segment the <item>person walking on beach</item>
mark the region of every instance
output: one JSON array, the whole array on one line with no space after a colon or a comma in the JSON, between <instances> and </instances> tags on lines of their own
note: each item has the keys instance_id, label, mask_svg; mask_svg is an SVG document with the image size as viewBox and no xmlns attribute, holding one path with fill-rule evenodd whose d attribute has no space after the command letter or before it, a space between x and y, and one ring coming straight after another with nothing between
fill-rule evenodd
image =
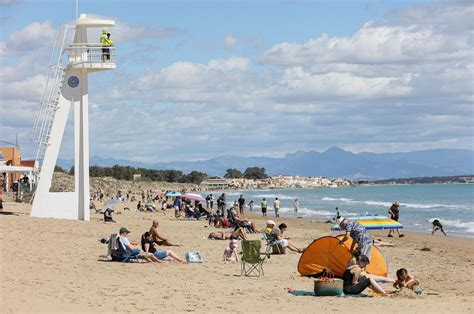
<instances>
[{"instance_id":1,"label":"person walking on beach","mask_svg":"<svg viewBox=\"0 0 474 314\"><path fill-rule=\"evenodd\" d=\"M239 200L238 198L239 213L242 214L244 213L245 202L245 198L244 200L243 195L240 195Z\"/></svg>"},{"instance_id":2,"label":"person walking on beach","mask_svg":"<svg viewBox=\"0 0 474 314\"><path fill-rule=\"evenodd\" d=\"M341 215L340 211L338 207L335 208L336 212L336 215L335 220L340 219Z\"/></svg>"},{"instance_id":3,"label":"person walking on beach","mask_svg":"<svg viewBox=\"0 0 474 314\"><path fill-rule=\"evenodd\" d=\"M294 202L294 213L298 213L299 206L299 202L298 199L295 199Z\"/></svg>"},{"instance_id":4,"label":"person walking on beach","mask_svg":"<svg viewBox=\"0 0 474 314\"><path fill-rule=\"evenodd\" d=\"M278 217L279 217L279 212L281 204L278 198L279 197L276 197L274 202L273 205L275 213L275 216Z\"/></svg>"},{"instance_id":5,"label":"person walking on beach","mask_svg":"<svg viewBox=\"0 0 474 314\"><path fill-rule=\"evenodd\" d=\"M266 215L267 209L267 202L265 198L264 197L261 203L261 208L262 214L264 217L268 215Z\"/></svg>"},{"instance_id":6,"label":"person walking on beach","mask_svg":"<svg viewBox=\"0 0 474 314\"><path fill-rule=\"evenodd\" d=\"M213 210L214 198L212 194L210 194L210 209Z\"/></svg>"},{"instance_id":7,"label":"person walking on beach","mask_svg":"<svg viewBox=\"0 0 474 314\"><path fill-rule=\"evenodd\" d=\"M338 220L341 231L345 230L345 235L339 242L340 246L351 237L353 241L349 251L353 254L355 245L356 243L361 254L367 256L370 261L373 242L374 242L366 228L357 222L353 221L348 221L348 219L342 217Z\"/></svg>"},{"instance_id":8,"label":"person walking on beach","mask_svg":"<svg viewBox=\"0 0 474 314\"><path fill-rule=\"evenodd\" d=\"M398 221L399 217L399 209L400 203L397 201L393 203L388 212L390 215L392 220L399 222ZM401 234L398 229L395 229L398 234L399 238L404 237L404 234ZM388 235L388 237L393 237L392 235L392 231L394 234L394 229L390 229Z\"/></svg>"}]
</instances>

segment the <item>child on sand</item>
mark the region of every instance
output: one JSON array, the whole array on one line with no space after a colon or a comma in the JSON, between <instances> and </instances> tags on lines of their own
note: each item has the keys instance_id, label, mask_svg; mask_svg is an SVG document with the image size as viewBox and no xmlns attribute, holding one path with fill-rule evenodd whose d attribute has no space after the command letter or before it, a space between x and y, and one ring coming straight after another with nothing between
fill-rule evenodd
<instances>
[{"instance_id":1,"label":"child on sand","mask_svg":"<svg viewBox=\"0 0 474 314\"><path fill-rule=\"evenodd\" d=\"M446 234L443 228L443 227L438 219L434 219L432 223L433 227L431 235L432 234L433 236L435 232L439 230L446 236Z\"/></svg>"},{"instance_id":2,"label":"child on sand","mask_svg":"<svg viewBox=\"0 0 474 314\"><path fill-rule=\"evenodd\" d=\"M223 256L223 260L226 261L231 261L233 262L238 261L237 254L235 249L236 249L238 245L238 241L234 239L230 241L229 245L225 248Z\"/></svg>"},{"instance_id":3,"label":"child on sand","mask_svg":"<svg viewBox=\"0 0 474 314\"><path fill-rule=\"evenodd\" d=\"M397 279L393 285L395 288L400 289L405 287L412 290L416 293L420 295L423 290L420 286L420 281L412 276L412 275L408 274L407 270L403 268L397 270L396 275L397 275Z\"/></svg>"}]
</instances>

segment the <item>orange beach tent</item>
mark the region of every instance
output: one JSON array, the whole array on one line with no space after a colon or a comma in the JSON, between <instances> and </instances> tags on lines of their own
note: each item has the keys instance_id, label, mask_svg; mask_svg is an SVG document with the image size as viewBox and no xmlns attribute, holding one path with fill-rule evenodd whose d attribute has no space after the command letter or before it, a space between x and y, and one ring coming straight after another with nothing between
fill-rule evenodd
<instances>
[{"instance_id":1,"label":"orange beach tent","mask_svg":"<svg viewBox=\"0 0 474 314\"><path fill-rule=\"evenodd\" d=\"M342 278L343 273L347 266L348 261L352 258L352 256L349 250L353 240L350 238L342 245L339 244L339 240L343 238L343 234L336 237L328 236L317 239L310 244L300 258L298 265L298 270L301 275L304 276L316 277L321 274L324 269L330 269L336 277ZM368 273L386 277L388 273L388 265L379 249L374 245L372 248L371 260L366 269Z\"/></svg>"}]
</instances>

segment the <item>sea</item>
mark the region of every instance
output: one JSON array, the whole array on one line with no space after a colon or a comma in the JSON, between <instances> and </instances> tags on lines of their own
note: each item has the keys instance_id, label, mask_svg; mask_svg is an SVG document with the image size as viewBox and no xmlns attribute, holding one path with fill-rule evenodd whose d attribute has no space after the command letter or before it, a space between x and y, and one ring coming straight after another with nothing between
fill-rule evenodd
<instances>
[{"instance_id":1,"label":"sea","mask_svg":"<svg viewBox=\"0 0 474 314\"><path fill-rule=\"evenodd\" d=\"M323 220L329 220L334 219L337 206L341 211L343 216L347 217L364 214L389 216L388 211L393 202L400 201L400 217L399 222L408 230L426 233L431 231L432 226L431 222L435 219L439 219L448 235L467 237L474 237L474 184L414 184L412 185L394 185L362 186L343 188L297 189L275 190L245 190L226 193L226 200L229 205L242 194L246 200L247 205L251 199L255 204L254 211L260 212L260 203L264 197L268 203L268 214L270 218L274 216L272 204L276 196L281 202L280 216L301 217L306 219ZM295 198L299 201L299 212L294 215L293 206ZM220 195L217 191L214 195L216 199Z\"/></svg>"}]
</instances>

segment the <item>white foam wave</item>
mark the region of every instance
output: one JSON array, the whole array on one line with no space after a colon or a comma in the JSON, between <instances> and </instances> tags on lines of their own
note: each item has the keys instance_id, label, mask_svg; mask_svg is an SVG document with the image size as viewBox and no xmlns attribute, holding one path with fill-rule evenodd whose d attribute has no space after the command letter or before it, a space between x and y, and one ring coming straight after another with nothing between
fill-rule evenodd
<instances>
[{"instance_id":1,"label":"white foam wave","mask_svg":"<svg viewBox=\"0 0 474 314\"><path fill-rule=\"evenodd\" d=\"M287 200L291 199L295 199L295 197L287 196L288 195L276 194L261 194L253 196L256 198L260 198L273 199L277 197L280 199L287 199Z\"/></svg>"},{"instance_id":2,"label":"white foam wave","mask_svg":"<svg viewBox=\"0 0 474 314\"><path fill-rule=\"evenodd\" d=\"M318 216L333 217L335 214L332 212L324 210L312 209L307 208L303 207L299 207L297 215L300 216L313 216L317 215ZM287 207L283 207L279 209L282 214L294 213L294 208Z\"/></svg>"},{"instance_id":3,"label":"white foam wave","mask_svg":"<svg viewBox=\"0 0 474 314\"><path fill-rule=\"evenodd\" d=\"M368 200L370 201L364 201L361 203L371 206L378 206L389 207L393 204L390 202L376 201L372 201Z\"/></svg>"},{"instance_id":4,"label":"white foam wave","mask_svg":"<svg viewBox=\"0 0 474 314\"><path fill-rule=\"evenodd\" d=\"M226 196L239 196L243 194L241 193L232 192L228 192L224 194L226 194Z\"/></svg>"},{"instance_id":5,"label":"white foam wave","mask_svg":"<svg viewBox=\"0 0 474 314\"><path fill-rule=\"evenodd\" d=\"M474 233L474 221L466 221L454 220L435 218L430 218L429 221L431 222L435 219L439 220L443 226L465 229L464 231L471 233ZM449 230L444 230L447 231Z\"/></svg>"},{"instance_id":6,"label":"white foam wave","mask_svg":"<svg viewBox=\"0 0 474 314\"><path fill-rule=\"evenodd\" d=\"M400 207L412 208L425 209L444 208L466 210L470 210L473 208L470 206L461 205L455 204L443 204L435 203L431 204L429 203L425 204L413 203L400 203ZM354 204L362 204L370 206L385 207L389 208L392 204L392 202L384 201L365 200L359 201L347 198L341 198L323 197L322 199L323 201L340 202Z\"/></svg>"}]
</instances>

